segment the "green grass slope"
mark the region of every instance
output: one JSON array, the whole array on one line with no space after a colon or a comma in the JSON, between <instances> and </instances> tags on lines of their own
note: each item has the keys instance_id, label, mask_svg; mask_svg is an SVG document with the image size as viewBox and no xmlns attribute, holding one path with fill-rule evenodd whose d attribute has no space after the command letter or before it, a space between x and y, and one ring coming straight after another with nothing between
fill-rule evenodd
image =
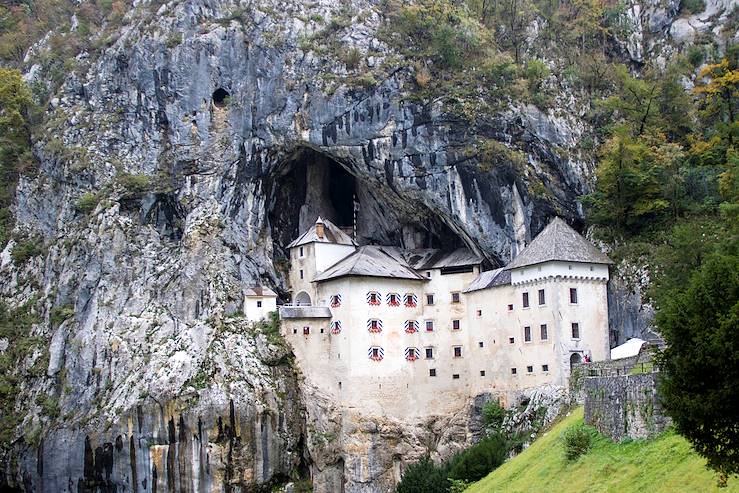
<instances>
[{"instance_id":1,"label":"green grass slope","mask_svg":"<svg viewBox=\"0 0 739 493\"><path fill-rule=\"evenodd\" d=\"M620 444L616 444L604 437L599 437L586 455L571 463L565 461L561 436L567 427L583 421L583 409L579 408L538 439L526 450L466 490L465 493L502 492L510 493L521 492L589 492L651 492L711 492L730 493L739 492L739 479L731 478L727 488L717 488L716 476L705 468L705 461L694 452L686 440L671 431L662 434L654 439Z\"/></svg>"}]
</instances>

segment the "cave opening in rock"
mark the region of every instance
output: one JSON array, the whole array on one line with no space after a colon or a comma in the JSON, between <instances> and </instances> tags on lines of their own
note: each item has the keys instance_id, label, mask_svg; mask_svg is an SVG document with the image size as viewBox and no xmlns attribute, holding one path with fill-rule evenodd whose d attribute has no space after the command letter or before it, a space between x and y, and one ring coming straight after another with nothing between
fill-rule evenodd
<instances>
[{"instance_id":1,"label":"cave opening in rock","mask_svg":"<svg viewBox=\"0 0 739 493\"><path fill-rule=\"evenodd\" d=\"M223 88L218 87L213 93L212 98L213 102L215 106L220 107L225 107L230 96L229 92Z\"/></svg>"},{"instance_id":2,"label":"cave opening in rock","mask_svg":"<svg viewBox=\"0 0 739 493\"><path fill-rule=\"evenodd\" d=\"M378 180L377 176L364 174L314 149L303 147L297 150L278 166L270 177L271 201L268 214L273 240L278 251L284 251L284 247L313 224L318 216L329 220L353 236L359 245L372 244L395 246L408 249L423 248L438 248L449 250L466 245L461 237L417 198L393 191L388 184Z\"/></svg>"}]
</instances>

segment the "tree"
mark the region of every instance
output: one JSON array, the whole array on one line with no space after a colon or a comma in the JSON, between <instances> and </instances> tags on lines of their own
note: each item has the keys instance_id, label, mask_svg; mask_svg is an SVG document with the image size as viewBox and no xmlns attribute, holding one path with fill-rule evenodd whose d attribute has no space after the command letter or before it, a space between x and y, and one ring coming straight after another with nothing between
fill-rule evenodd
<instances>
[{"instance_id":1,"label":"tree","mask_svg":"<svg viewBox=\"0 0 739 493\"><path fill-rule=\"evenodd\" d=\"M503 463L509 450L508 443L505 437L500 433L494 433L474 445L470 448L462 452L451 461L448 474L451 479L467 481L472 482L480 480Z\"/></svg>"},{"instance_id":2,"label":"tree","mask_svg":"<svg viewBox=\"0 0 739 493\"><path fill-rule=\"evenodd\" d=\"M450 483L447 476L445 467L439 467L435 466L429 457L425 457L417 463L412 464L404 471L401 480L396 489L396 493L447 493L450 487Z\"/></svg>"},{"instance_id":3,"label":"tree","mask_svg":"<svg viewBox=\"0 0 739 493\"><path fill-rule=\"evenodd\" d=\"M699 76L704 82L696 85L694 92L701 97L701 115L706 121L719 127L719 129L726 128L725 133L729 147L733 144L733 133L737 131L736 127L739 114L739 71L735 57L726 57L720 63L708 65L701 70Z\"/></svg>"},{"instance_id":4,"label":"tree","mask_svg":"<svg viewBox=\"0 0 739 493\"><path fill-rule=\"evenodd\" d=\"M688 439L699 454L707 459L708 466L717 471L725 478L729 475L739 473L739 411L737 395L739 391L739 344L735 332L739 324L739 261L735 236L724 250L710 254L685 286L659 293L656 324L668 345L657 360L661 369L660 394L667 413L673 418L677 431Z\"/></svg>"},{"instance_id":5,"label":"tree","mask_svg":"<svg viewBox=\"0 0 739 493\"><path fill-rule=\"evenodd\" d=\"M633 136L642 136L647 129L654 127L657 122L659 110L658 100L660 93L659 83L650 77L640 78L632 77L624 65L618 65L615 71L617 78L617 94L606 99L601 105L614 112L627 123Z\"/></svg>"}]
</instances>

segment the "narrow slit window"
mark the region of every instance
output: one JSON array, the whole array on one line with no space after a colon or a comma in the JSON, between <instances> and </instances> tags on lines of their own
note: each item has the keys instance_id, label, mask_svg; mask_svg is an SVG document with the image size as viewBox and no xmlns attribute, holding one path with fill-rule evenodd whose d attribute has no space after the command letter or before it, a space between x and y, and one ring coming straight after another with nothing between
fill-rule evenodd
<instances>
[{"instance_id":1,"label":"narrow slit window","mask_svg":"<svg viewBox=\"0 0 739 493\"><path fill-rule=\"evenodd\" d=\"M531 342L531 327L529 326L525 326L524 329L524 338L525 342Z\"/></svg>"},{"instance_id":2,"label":"narrow slit window","mask_svg":"<svg viewBox=\"0 0 739 493\"><path fill-rule=\"evenodd\" d=\"M540 327L540 336L541 340L547 340L548 338L548 333L547 326L546 324L542 324Z\"/></svg>"},{"instance_id":3,"label":"narrow slit window","mask_svg":"<svg viewBox=\"0 0 739 493\"><path fill-rule=\"evenodd\" d=\"M539 291L538 289L538 297L539 305L544 305L545 303L545 291L544 289L540 289Z\"/></svg>"},{"instance_id":4,"label":"narrow slit window","mask_svg":"<svg viewBox=\"0 0 739 493\"><path fill-rule=\"evenodd\" d=\"M524 292L522 295L522 304L523 308L528 308L529 306L529 294L528 292Z\"/></svg>"},{"instance_id":5,"label":"narrow slit window","mask_svg":"<svg viewBox=\"0 0 739 493\"><path fill-rule=\"evenodd\" d=\"M577 288L571 288L569 289L570 297L570 303L573 304L577 304L578 302L578 295Z\"/></svg>"},{"instance_id":6,"label":"narrow slit window","mask_svg":"<svg viewBox=\"0 0 739 493\"><path fill-rule=\"evenodd\" d=\"M579 339L580 337L580 332L579 323L572 323L571 326L572 338L575 339Z\"/></svg>"}]
</instances>

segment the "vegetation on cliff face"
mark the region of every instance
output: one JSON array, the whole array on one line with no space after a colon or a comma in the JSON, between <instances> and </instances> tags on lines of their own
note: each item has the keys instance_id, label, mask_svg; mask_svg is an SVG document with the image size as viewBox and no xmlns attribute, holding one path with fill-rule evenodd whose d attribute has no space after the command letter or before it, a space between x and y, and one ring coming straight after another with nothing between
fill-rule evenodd
<instances>
[{"instance_id":1,"label":"vegetation on cliff face","mask_svg":"<svg viewBox=\"0 0 739 493\"><path fill-rule=\"evenodd\" d=\"M540 491L595 492L641 492L645 491L670 493L679 492L739 492L739 484L730 481L728 488L717 488L715 475L705 468L705 460L693 451L689 443L673 431L668 431L651 440L639 440L618 444L598 434L594 437L589 449L575 460L567 461L564 434L571 426L583 426L583 409L578 409L537 440L527 449L466 490L469 493L484 493L502 491L509 493Z\"/></svg>"}]
</instances>

